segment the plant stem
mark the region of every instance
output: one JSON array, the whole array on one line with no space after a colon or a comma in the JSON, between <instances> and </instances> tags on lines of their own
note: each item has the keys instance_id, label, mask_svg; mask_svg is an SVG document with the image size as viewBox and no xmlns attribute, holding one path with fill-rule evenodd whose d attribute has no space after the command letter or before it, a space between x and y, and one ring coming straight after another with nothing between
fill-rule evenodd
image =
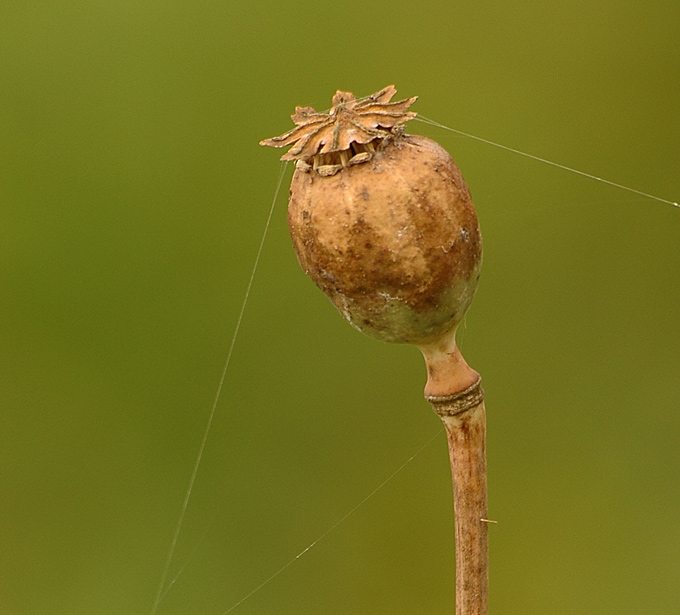
<instances>
[{"instance_id":1,"label":"plant stem","mask_svg":"<svg viewBox=\"0 0 680 615\"><path fill-rule=\"evenodd\" d=\"M486 434L486 414L479 380L473 387L462 392L472 405L461 410L461 394L448 398L430 399L434 409L441 418L446 428L452 473L455 521L456 573L456 615L488 615L488 532L485 438Z\"/></svg>"},{"instance_id":2,"label":"plant stem","mask_svg":"<svg viewBox=\"0 0 680 615\"><path fill-rule=\"evenodd\" d=\"M443 421L447 435L452 474L455 522L456 572L456 615L488 615L488 535L486 457L486 415L480 375L465 362L455 342L455 329L435 343L420 347L426 361L428 375L425 396Z\"/></svg>"}]
</instances>

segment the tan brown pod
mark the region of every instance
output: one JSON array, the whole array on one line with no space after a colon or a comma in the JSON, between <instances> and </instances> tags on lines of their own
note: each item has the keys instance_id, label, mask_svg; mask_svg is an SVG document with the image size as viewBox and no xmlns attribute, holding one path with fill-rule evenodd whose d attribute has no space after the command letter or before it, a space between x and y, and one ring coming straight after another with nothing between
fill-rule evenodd
<instances>
[{"instance_id":1,"label":"tan brown pod","mask_svg":"<svg viewBox=\"0 0 680 615\"><path fill-rule=\"evenodd\" d=\"M478 283L482 258L481 234L468 188L450 155L434 141L421 136L404 134L402 124L416 116L407 110L417 97L390 103L397 90L391 85L359 102L351 93L337 91L329 113L318 113L310 107L298 107L292 117L297 127L285 134L261 143L276 147L293 146L281 159L297 161L291 186L288 214L289 231L301 266L355 328L382 341L416 344L423 351L428 365L427 396L449 395L463 384L470 385L479 378L475 372L457 369L455 375L450 368L451 360L465 366L455 345L455 329L470 305Z\"/></svg>"}]
</instances>

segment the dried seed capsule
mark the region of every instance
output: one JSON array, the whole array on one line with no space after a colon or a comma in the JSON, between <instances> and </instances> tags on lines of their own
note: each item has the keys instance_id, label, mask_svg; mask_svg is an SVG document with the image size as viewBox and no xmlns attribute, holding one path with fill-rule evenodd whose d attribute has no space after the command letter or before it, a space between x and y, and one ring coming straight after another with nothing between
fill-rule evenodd
<instances>
[{"instance_id":1,"label":"dried seed capsule","mask_svg":"<svg viewBox=\"0 0 680 615\"><path fill-rule=\"evenodd\" d=\"M390 103L396 90L392 85L359 102L351 93L337 91L330 113L318 113L310 107L298 107L292 117L297 126L292 131L261 143L276 147L293 146L281 159L298 161L291 185L288 215L289 229L300 265L355 328L379 340L415 344L423 349L444 348L450 355L455 351L454 330L468 309L476 289L482 261L481 234L469 191L461 174L448 153L434 141L421 136L403 134L402 124L416 115L407 110L416 98Z\"/></svg>"}]
</instances>

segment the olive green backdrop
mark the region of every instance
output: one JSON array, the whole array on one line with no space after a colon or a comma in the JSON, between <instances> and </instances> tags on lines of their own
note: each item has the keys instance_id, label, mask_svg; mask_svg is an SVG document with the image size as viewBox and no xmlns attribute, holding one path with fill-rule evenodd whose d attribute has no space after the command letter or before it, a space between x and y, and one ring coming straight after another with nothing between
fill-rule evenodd
<instances>
[{"instance_id":1,"label":"olive green backdrop","mask_svg":"<svg viewBox=\"0 0 680 615\"><path fill-rule=\"evenodd\" d=\"M61 2L4 0L0 10L0 614L149 614L277 183L280 153L258 147L259 140L288 130L295 104L327 108L338 87L363 96L394 82L401 96L420 95L415 110L442 123L674 201L680 199L680 11L675 0L589 2L327 2ZM472 189L486 244L481 287L459 337L465 356L483 375L487 396L491 542L491 614L673 614L680 603L680 209L629 193L415 121L408 130L432 136L452 153ZM379 344L353 331L299 269L286 232L287 169L168 580L184 570L158 607L158 614L222 615L322 535L322 540L235 609L233 614L451 614L454 608L453 517L445 437L423 398L424 366L417 349ZM432 438L414 460L331 532L323 535Z\"/></svg>"}]
</instances>

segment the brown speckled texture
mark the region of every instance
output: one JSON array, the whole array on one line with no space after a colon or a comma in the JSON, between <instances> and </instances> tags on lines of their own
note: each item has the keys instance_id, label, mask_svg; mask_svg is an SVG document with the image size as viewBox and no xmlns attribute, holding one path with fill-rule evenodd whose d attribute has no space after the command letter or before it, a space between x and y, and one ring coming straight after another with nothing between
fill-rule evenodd
<instances>
[{"instance_id":1,"label":"brown speckled texture","mask_svg":"<svg viewBox=\"0 0 680 615\"><path fill-rule=\"evenodd\" d=\"M291 185L288 219L291 237L302 268L326 294L350 323L363 332L384 341L416 343L427 343L452 330L462 318L474 295L480 273L482 252L481 235L469 191L460 172L447 152L433 141L422 136L402 135L385 142L370 161L343 169L335 175L323 177L312 171L296 170Z\"/></svg>"}]
</instances>

